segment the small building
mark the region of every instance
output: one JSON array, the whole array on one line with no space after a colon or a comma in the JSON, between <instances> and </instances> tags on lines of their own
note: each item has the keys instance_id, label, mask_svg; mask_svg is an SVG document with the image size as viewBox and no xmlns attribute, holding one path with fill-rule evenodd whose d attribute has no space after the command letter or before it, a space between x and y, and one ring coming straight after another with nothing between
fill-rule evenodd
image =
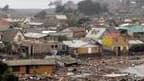
<instances>
[{"instance_id":1,"label":"small building","mask_svg":"<svg viewBox=\"0 0 144 81\"><path fill-rule=\"evenodd\" d=\"M49 59L43 60L45 59L27 59L23 60L8 60L3 62L9 65L7 66L10 66L14 74L18 75L31 74L51 74L55 72L56 70L55 60L53 59Z\"/></svg>"},{"instance_id":2,"label":"small building","mask_svg":"<svg viewBox=\"0 0 144 81\"><path fill-rule=\"evenodd\" d=\"M55 18L59 20L67 20L68 19L66 15L55 15Z\"/></svg>"},{"instance_id":3,"label":"small building","mask_svg":"<svg viewBox=\"0 0 144 81\"><path fill-rule=\"evenodd\" d=\"M2 36L2 41L8 43L13 43L17 44L23 41L24 39L25 41L25 38L23 34L20 30L16 29L10 29L3 31Z\"/></svg>"},{"instance_id":4,"label":"small building","mask_svg":"<svg viewBox=\"0 0 144 81\"><path fill-rule=\"evenodd\" d=\"M4 18L0 20L0 41L2 36L3 31L4 31L10 28L10 22Z\"/></svg>"},{"instance_id":5,"label":"small building","mask_svg":"<svg viewBox=\"0 0 144 81\"><path fill-rule=\"evenodd\" d=\"M9 29L10 25L10 23L7 19L3 18L1 19L0 20L0 31L3 31Z\"/></svg>"},{"instance_id":6,"label":"small building","mask_svg":"<svg viewBox=\"0 0 144 81\"><path fill-rule=\"evenodd\" d=\"M40 58L45 56L47 54L51 53L52 50L61 50L62 48L62 44L58 42L49 41L45 41L44 43L44 41L40 41L26 40L27 41L23 41L19 47L20 47L19 50L21 54L24 54L24 56L28 57L32 56L30 57L36 57Z\"/></svg>"},{"instance_id":7,"label":"small building","mask_svg":"<svg viewBox=\"0 0 144 81\"><path fill-rule=\"evenodd\" d=\"M132 25L132 26L118 27L119 30L122 30L127 32L128 34L128 35L136 37L143 36L144 36L144 26L136 26Z\"/></svg>"},{"instance_id":8,"label":"small building","mask_svg":"<svg viewBox=\"0 0 144 81\"><path fill-rule=\"evenodd\" d=\"M64 41L68 40L68 36L67 38L65 33L56 32L58 33L49 33L46 39L48 41L57 41L62 42L64 39Z\"/></svg>"},{"instance_id":9,"label":"small building","mask_svg":"<svg viewBox=\"0 0 144 81\"><path fill-rule=\"evenodd\" d=\"M47 15L47 16L44 22L44 26L57 26L58 27L63 26L67 26L67 22L68 18L66 15ZM52 21L53 21L53 22L52 23Z\"/></svg>"},{"instance_id":10,"label":"small building","mask_svg":"<svg viewBox=\"0 0 144 81\"><path fill-rule=\"evenodd\" d=\"M113 31L107 31L107 33L105 33L102 39L102 41L104 48L107 48L111 50L115 53L119 55L120 54L127 52L129 47L128 45L128 41L127 37L124 37L124 36L120 34L120 32L116 30L111 30Z\"/></svg>"},{"instance_id":11,"label":"small building","mask_svg":"<svg viewBox=\"0 0 144 81\"><path fill-rule=\"evenodd\" d=\"M42 33L29 32L25 33L24 34L24 35L27 41L28 40L44 40L45 38L48 34Z\"/></svg>"},{"instance_id":12,"label":"small building","mask_svg":"<svg viewBox=\"0 0 144 81\"><path fill-rule=\"evenodd\" d=\"M96 44L91 44L91 43L80 40L75 40L71 41L63 41L63 44L69 47L73 54L75 52L80 55L94 54L98 54L101 53L101 49L102 50L100 45Z\"/></svg>"},{"instance_id":13,"label":"small building","mask_svg":"<svg viewBox=\"0 0 144 81\"><path fill-rule=\"evenodd\" d=\"M11 52L16 53L18 52L18 49L16 49L20 46L18 45L22 43L23 40L24 42L25 38L23 34L20 30L16 29L9 29L4 31L3 30L1 39L4 45L4 49L2 49L6 51L5 52L9 53L7 52L11 53L9 52L13 53ZM9 49L9 50L8 51L8 49Z\"/></svg>"},{"instance_id":14,"label":"small building","mask_svg":"<svg viewBox=\"0 0 144 81\"><path fill-rule=\"evenodd\" d=\"M86 38L95 39L93 40L100 39L101 39L104 34L106 30L106 28L92 28L89 32L88 30L88 35L87 33Z\"/></svg>"},{"instance_id":15,"label":"small building","mask_svg":"<svg viewBox=\"0 0 144 81\"><path fill-rule=\"evenodd\" d=\"M70 37L75 38L80 38L85 37L86 33L86 30L83 28L73 27L69 27L71 28L67 28L61 31L61 32L66 34L66 36L72 38Z\"/></svg>"}]
</instances>

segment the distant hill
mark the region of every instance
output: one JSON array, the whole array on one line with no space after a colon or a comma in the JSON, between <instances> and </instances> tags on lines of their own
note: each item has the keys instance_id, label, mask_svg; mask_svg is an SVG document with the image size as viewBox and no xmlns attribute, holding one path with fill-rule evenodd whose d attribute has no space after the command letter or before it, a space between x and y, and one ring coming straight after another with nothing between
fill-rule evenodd
<instances>
[{"instance_id":1,"label":"distant hill","mask_svg":"<svg viewBox=\"0 0 144 81\"><path fill-rule=\"evenodd\" d=\"M15 16L19 17L28 16L32 16L36 14L42 10L44 9L10 9L9 11L9 15L10 13L12 17L13 15L15 18ZM49 9L45 9L47 12L47 14L55 14L55 9L53 8ZM0 14L4 14L5 12L4 13L0 7Z\"/></svg>"}]
</instances>

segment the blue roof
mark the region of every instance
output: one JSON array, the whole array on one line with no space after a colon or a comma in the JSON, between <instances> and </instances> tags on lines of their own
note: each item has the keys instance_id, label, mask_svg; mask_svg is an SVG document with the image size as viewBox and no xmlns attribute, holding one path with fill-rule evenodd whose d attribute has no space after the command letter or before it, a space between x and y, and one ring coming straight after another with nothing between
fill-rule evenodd
<instances>
[{"instance_id":1,"label":"blue roof","mask_svg":"<svg viewBox=\"0 0 144 81\"><path fill-rule=\"evenodd\" d=\"M123 27L119 27L119 29L125 29L129 32L133 32L131 33L136 32L144 32L144 26L127 26Z\"/></svg>"}]
</instances>

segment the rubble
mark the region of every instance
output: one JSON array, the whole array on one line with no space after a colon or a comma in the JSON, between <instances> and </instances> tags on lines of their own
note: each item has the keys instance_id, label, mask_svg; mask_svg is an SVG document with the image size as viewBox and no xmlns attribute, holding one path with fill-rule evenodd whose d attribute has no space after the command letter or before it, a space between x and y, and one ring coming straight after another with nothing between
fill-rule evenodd
<instances>
[{"instance_id":1,"label":"rubble","mask_svg":"<svg viewBox=\"0 0 144 81\"><path fill-rule=\"evenodd\" d=\"M85 58L81 59L82 62L84 62L80 65L74 65L67 67L63 67L59 68L59 70L53 75L48 75L50 76L45 75L37 76L41 78L36 78L37 80L35 81L143 81L144 78L138 77L137 77L133 74L122 72L119 70L122 69L127 68L131 66L135 66L144 63L143 57L141 55L138 60L132 59L130 59L135 57L125 57L121 56L121 57L102 58L95 58L97 57ZM33 81L31 80L27 80L28 81ZM27 81L25 80L23 80L23 81Z\"/></svg>"}]
</instances>

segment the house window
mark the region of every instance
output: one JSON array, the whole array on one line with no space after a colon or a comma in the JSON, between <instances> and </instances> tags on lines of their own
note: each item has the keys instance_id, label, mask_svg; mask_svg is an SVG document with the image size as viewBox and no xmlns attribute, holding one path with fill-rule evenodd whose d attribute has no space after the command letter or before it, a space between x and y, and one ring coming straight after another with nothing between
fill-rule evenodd
<instances>
[{"instance_id":1,"label":"house window","mask_svg":"<svg viewBox=\"0 0 144 81\"><path fill-rule=\"evenodd\" d=\"M18 41L21 41L22 39L22 38L19 34L18 36Z\"/></svg>"},{"instance_id":2,"label":"house window","mask_svg":"<svg viewBox=\"0 0 144 81\"><path fill-rule=\"evenodd\" d=\"M19 66L15 66L13 67L12 68L13 72L19 72L20 71L20 67Z\"/></svg>"},{"instance_id":3,"label":"house window","mask_svg":"<svg viewBox=\"0 0 144 81\"><path fill-rule=\"evenodd\" d=\"M55 48L58 48L58 45L55 45Z\"/></svg>"},{"instance_id":4,"label":"house window","mask_svg":"<svg viewBox=\"0 0 144 81\"><path fill-rule=\"evenodd\" d=\"M54 48L54 45L51 45L51 48Z\"/></svg>"},{"instance_id":5,"label":"house window","mask_svg":"<svg viewBox=\"0 0 144 81\"><path fill-rule=\"evenodd\" d=\"M51 48L58 48L58 45L51 45Z\"/></svg>"}]
</instances>

